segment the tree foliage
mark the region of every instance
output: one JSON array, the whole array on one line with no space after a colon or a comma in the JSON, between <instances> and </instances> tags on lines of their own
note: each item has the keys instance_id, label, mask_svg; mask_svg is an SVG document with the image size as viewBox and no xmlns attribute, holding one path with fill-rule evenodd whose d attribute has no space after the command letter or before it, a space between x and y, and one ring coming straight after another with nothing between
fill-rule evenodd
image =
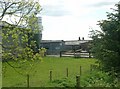
<instances>
[{"instance_id":1,"label":"tree foliage","mask_svg":"<svg viewBox=\"0 0 120 89\"><path fill-rule=\"evenodd\" d=\"M117 73L120 73L120 4L116 4L117 10L113 10L115 11L111 13L107 13L107 20L105 20L99 21L99 25L98 23L99 27L100 25L101 31L96 30L92 30L91 33L91 38L93 39L92 46L92 51L94 52L94 56L100 61L102 66L106 71L110 71L114 68L116 70L113 70Z\"/></svg>"},{"instance_id":2,"label":"tree foliage","mask_svg":"<svg viewBox=\"0 0 120 89\"><path fill-rule=\"evenodd\" d=\"M16 25L21 24L23 24L23 20L24 21L29 18L26 17L30 17L32 14L36 14L40 12L41 8L38 2L36 2L32 0L0 0L0 20L2 20L5 16L9 16L9 18L15 16L13 17L17 17L20 19L18 21L14 21L12 19L14 18L11 18L11 21L12 21L15 23L16 22Z\"/></svg>"},{"instance_id":3,"label":"tree foliage","mask_svg":"<svg viewBox=\"0 0 120 89\"><path fill-rule=\"evenodd\" d=\"M12 67L18 72L20 73L20 71L17 71L16 68L20 68L24 70L25 70L25 74L27 73L28 75L29 70L31 70L31 69L33 65L32 61L33 62L36 60L41 60L40 50L38 53L35 53L35 49L37 48L36 40L34 40L34 36L35 34L40 32L40 30L38 27L37 19L36 14L40 13L41 9L39 3L32 0L0 0L0 23L2 31L2 58L3 62L5 62ZM15 65L9 63L10 59L11 60L13 61ZM30 68L29 69L25 69L28 68ZM7 21L6 19L7 17Z\"/></svg>"}]
</instances>

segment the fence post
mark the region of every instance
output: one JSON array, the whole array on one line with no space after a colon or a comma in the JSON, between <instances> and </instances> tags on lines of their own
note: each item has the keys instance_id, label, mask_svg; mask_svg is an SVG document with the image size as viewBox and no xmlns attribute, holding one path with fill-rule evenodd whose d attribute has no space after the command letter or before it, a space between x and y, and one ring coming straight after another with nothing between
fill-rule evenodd
<instances>
[{"instance_id":1,"label":"fence post","mask_svg":"<svg viewBox=\"0 0 120 89\"><path fill-rule=\"evenodd\" d=\"M115 71L113 66L111 69L112 81L114 81ZM112 86L114 87L115 86L112 82Z\"/></svg>"},{"instance_id":2,"label":"fence post","mask_svg":"<svg viewBox=\"0 0 120 89\"><path fill-rule=\"evenodd\" d=\"M62 57L62 51L60 51L60 57Z\"/></svg>"},{"instance_id":3,"label":"fence post","mask_svg":"<svg viewBox=\"0 0 120 89\"><path fill-rule=\"evenodd\" d=\"M112 76L113 80L114 79L115 71L114 72L114 67L112 67L111 70L112 74L111 72Z\"/></svg>"},{"instance_id":4,"label":"fence post","mask_svg":"<svg viewBox=\"0 0 120 89\"><path fill-rule=\"evenodd\" d=\"M89 58L91 58L91 53L89 51Z\"/></svg>"},{"instance_id":5,"label":"fence post","mask_svg":"<svg viewBox=\"0 0 120 89\"><path fill-rule=\"evenodd\" d=\"M93 65L91 63L90 68L90 73L93 69Z\"/></svg>"},{"instance_id":6,"label":"fence post","mask_svg":"<svg viewBox=\"0 0 120 89\"><path fill-rule=\"evenodd\" d=\"M52 80L52 70L50 70L50 83Z\"/></svg>"},{"instance_id":7,"label":"fence post","mask_svg":"<svg viewBox=\"0 0 120 89\"><path fill-rule=\"evenodd\" d=\"M66 68L66 75L68 78L68 68Z\"/></svg>"},{"instance_id":8,"label":"fence post","mask_svg":"<svg viewBox=\"0 0 120 89\"><path fill-rule=\"evenodd\" d=\"M82 67L80 65L80 76L82 73Z\"/></svg>"},{"instance_id":9,"label":"fence post","mask_svg":"<svg viewBox=\"0 0 120 89\"><path fill-rule=\"evenodd\" d=\"M79 88L80 86L80 75L77 75L76 78L76 87Z\"/></svg>"},{"instance_id":10,"label":"fence post","mask_svg":"<svg viewBox=\"0 0 120 89\"><path fill-rule=\"evenodd\" d=\"M27 87L29 87L29 74L27 74Z\"/></svg>"}]
</instances>

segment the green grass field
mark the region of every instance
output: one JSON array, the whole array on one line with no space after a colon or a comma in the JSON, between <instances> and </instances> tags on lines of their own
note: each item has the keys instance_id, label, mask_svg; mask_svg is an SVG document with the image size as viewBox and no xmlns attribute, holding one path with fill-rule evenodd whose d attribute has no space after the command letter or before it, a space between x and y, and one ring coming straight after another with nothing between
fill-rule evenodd
<instances>
[{"instance_id":1,"label":"green grass field","mask_svg":"<svg viewBox=\"0 0 120 89\"><path fill-rule=\"evenodd\" d=\"M76 75L79 75L80 73L80 66L82 66L82 73L81 77L83 77L89 74L90 72L90 64L95 64L96 60L94 59L84 58L80 58L64 57L61 58L57 57L44 57L43 60L43 62L40 62L36 61L35 67L32 71L30 75L30 86L33 87L54 87L55 85L55 83L51 83L49 79L49 71L52 70L53 77L53 81L56 80L66 78L66 68L68 68L69 72L68 78L72 81L72 84L73 82L75 85L76 80ZM4 63L2 64L5 65L6 65L5 73L3 74L2 81L3 87L25 87L27 86L26 81L27 77L19 74L15 71L13 71L15 70Z\"/></svg>"}]
</instances>

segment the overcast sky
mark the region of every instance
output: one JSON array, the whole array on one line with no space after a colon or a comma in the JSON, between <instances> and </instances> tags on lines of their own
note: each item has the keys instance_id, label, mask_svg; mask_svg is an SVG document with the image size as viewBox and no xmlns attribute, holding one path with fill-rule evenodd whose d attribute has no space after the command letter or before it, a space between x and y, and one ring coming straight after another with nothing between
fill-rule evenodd
<instances>
[{"instance_id":1,"label":"overcast sky","mask_svg":"<svg viewBox=\"0 0 120 89\"><path fill-rule=\"evenodd\" d=\"M97 24L97 21L106 19L106 12L111 12L113 11L109 8L115 8L115 6L114 5L120 1L118 0L39 0L40 3L43 9L41 13L42 19L43 29L44 29L42 33L43 34L42 39L45 40L78 40L78 37L84 37L85 39L89 39L88 36L90 30L93 29L99 29L99 26L95 25Z\"/></svg>"}]
</instances>

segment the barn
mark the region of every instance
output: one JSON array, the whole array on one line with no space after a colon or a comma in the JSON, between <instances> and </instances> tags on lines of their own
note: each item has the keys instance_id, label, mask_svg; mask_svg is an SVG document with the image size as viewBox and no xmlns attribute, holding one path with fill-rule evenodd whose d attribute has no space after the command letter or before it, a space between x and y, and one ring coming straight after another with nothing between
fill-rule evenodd
<instances>
[{"instance_id":1,"label":"barn","mask_svg":"<svg viewBox=\"0 0 120 89\"><path fill-rule=\"evenodd\" d=\"M47 50L46 54L49 55L59 55L61 51L72 52L76 52L80 50L84 51L88 51L89 50L89 46L88 48L90 41L91 40L71 40L67 41L61 40L42 40L40 44L41 49L42 47L47 49Z\"/></svg>"}]
</instances>

